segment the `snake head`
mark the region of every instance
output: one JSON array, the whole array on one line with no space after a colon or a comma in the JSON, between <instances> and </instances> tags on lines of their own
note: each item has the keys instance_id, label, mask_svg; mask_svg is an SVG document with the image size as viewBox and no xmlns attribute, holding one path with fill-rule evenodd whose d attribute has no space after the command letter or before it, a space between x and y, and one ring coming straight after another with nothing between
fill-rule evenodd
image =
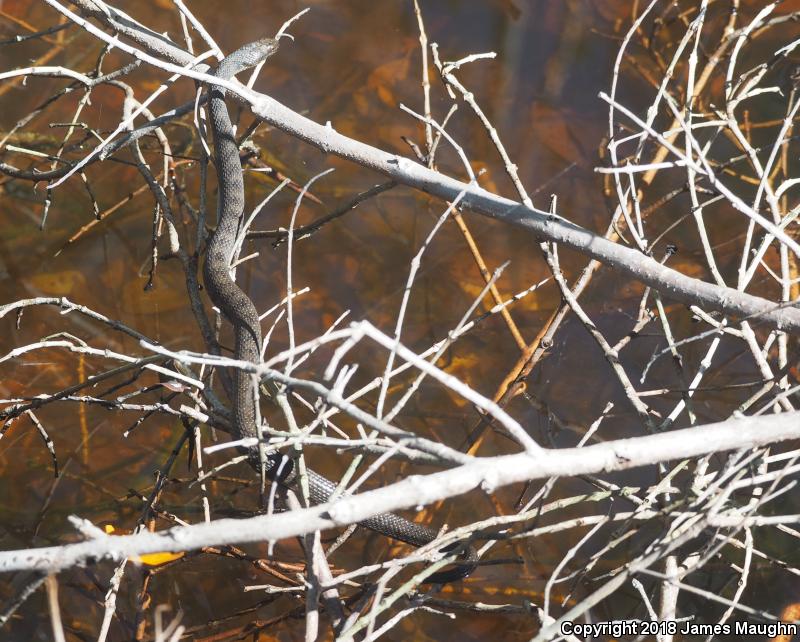
<instances>
[{"instance_id":1,"label":"snake head","mask_svg":"<svg viewBox=\"0 0 800 642\"><path fill-rule=\"evenodd\" d=\"M270 37L265 37L242 46L227 57L240 60L244 63L246 62L248 67L255 65L274 54L277 50L279 46L278 40Z\"/></svg>"},{"instance_id":2,"label":"snake head","mask_svg":"<svg viewBox=\"0 0 800 642\"><path fill-rule=\"evenodd\" d=\"M270 37L257 40L244 45L227 56L220 62L215 73L218 77L228 79L242 71L254 66L274 54L277 50L279 46L278 40Z\"/></svg>"}]
</instances>

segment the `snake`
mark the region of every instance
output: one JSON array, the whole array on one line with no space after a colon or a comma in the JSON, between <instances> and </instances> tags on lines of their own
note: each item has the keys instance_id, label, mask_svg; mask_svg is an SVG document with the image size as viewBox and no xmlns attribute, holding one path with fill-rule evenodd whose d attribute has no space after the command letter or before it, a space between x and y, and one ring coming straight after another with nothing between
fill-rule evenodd
<instances>
[{"instance_id":1,"label":"snake","mask_svg":"<svg viewBox=\"0 0 800 642\"><path fill-rule=\"evenodd\" d=\"M207 244L203 272L205 288L212 302L233 326L235 335L234 356L237 360L255 363L260 363L262 340L259 315L253 301L232 278L230 269L245 205L244 179L235 133L225 101L226 89L213 84L209 90L209 119L214 145L214 162L218 181L217 224ZM251 375L242 368L234 368L230 376L221 377L232 406L233 437L238 440L260 439L257 423L257 398ZM440 533L428 527L391 513L383 513L364 520L358 524L390 538L418 547L425 546L436 539ZM229 80L239 73L262 62L278 50L278 40L271 38L262 38L241 47L223 59L212 73L218 79ZM259 447L248 448L248 462L259 472L263 466L268 480L287 488L296 489L298 479L290 459L279 453L270 453L264 462ZM477 557L471 547L466 548L453 568L431 574L424 582L433 584L456 581L469 575L476 567ZM328 502L337 490L337 484L312 470L307 470L309 499L314 506ZM455 543L440 550L444 553L454 552L460 544Z\"/></svg>"}]
</instances>

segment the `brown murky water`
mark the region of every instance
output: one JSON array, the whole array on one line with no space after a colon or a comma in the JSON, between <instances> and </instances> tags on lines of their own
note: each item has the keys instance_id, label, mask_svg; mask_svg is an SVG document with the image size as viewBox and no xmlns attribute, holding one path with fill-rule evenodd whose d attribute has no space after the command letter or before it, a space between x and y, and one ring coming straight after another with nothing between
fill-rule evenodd
<instances>
[{"instance_id":1,"label":"brown murky water","mask_svg":"<svg viewBox=\"0 0 800 642\"><path fill-rule=\"evenodd\" d=\"M429 39L438 43L443 58L453 60L474 52L497 51L498 59L470 64L460 74L496 127L537 206L546 207L551 192L559 196L559 208L581 225L603 231L610 216L601 180L594 172L607 114L596 94L608 86L620 26L630 21L630 2L598 0L444 0L422 3ZM64 296L125 324L169 347L201 350L203 345L190 313L177 261L161 261L154 287L146 292L153 205L149 192L131 194L143 183L123 152L117 162L90 167L91 194L74 178L55 193L44 230L40 231L45 191L22 181L0 181L0 303L38 296ZM228 2L193 2L192 9L225 51L275 31L282 21L307 5L311 10L268 64L256 87L319 122L331 121L338 131L382 148L410 154L402 136L423 143L421 127L397 108L399 102L421 111L419 42L411 1ZM23 418L10 427L0 442L0 549L48 545L78 538L66 518L72 514L122 531L134 527L155 477L183 433L178 423L157 415L135 426L139 412L118 413L67 402L46 407L36 414L54 441L61 475L54 479L51 460L31 422ZM303 340L316 336L347 310L351 319L366 318L388 331L393 327L410 260L445 206L399 186L369 201L294 248L294 286L312 289L295 306L295 325ZM143 575L149 571L148 639L152 634L152 608L161 603L183 611L184 622L197 637L250 635L259 639L302 640L302 601L292 596L241 592L244 585L266 583L265 575L245 561L204 554L146 571L129 565L110 639L132 639ZM407 345L422 348L446 335L484 285L457 227L448 223L425 255L402 335ZM563 418L581 425L619 394L598 351L580 326L566 323L548 357L530 378L529 388ZM382 179L280 134L263 129L255 136L266 161L301 184L322 169L337 169L312 187L324 204L301 207L298 223L309 222ZM499 551L498 556L524 555L526 564L484 567L464 582L444 589L442 598L469 601L538 602L548 569L561 558L570 543L562 536ZM9 399L62 389L108 367L103 361L48 347L1 364L0 397ZM444 361L446 369L491 398L520 351L500 317L493 317L457 344ZM385 639L528 640L536 629L534 616L459 613L456 626L441 614L417 614L401 622ZM507 297L548 275L533 238L495 222L468 215L467 221L490 268L511 261L497 285ZM0 353L66 331L97 347L139 354L137 342L76 315L60 316L54 307L28 309L18 327L13 313L1 319ZM402 416L401 425L459 447L479 417L435 386L426 386ZM95 639L110 565L61 574L60 601L70 639ZM641 288L602 271L583 301L601 328L618 339L635 313ZM71 30L51 36L51 42L2 47L3 69L26 65L53 48L52 64L91 69L98 49L90 39ZM447 129L464 144L485 188L510 196L515 193L486 137L464 106ZM250 246L261 254L241 276L261 310L278 303L285 291L286 248L259 242ZM244 469L209 484L213 516L241 515L256 505L257 495ZM458 524L514 506L519 487L498 492L494 503L479 493L447 503L432 522ZM49 83L30 78L25 86L2 86L0 126L4 131L53 92ZM0 638L12 640L51 640L42 590L22 607ZM524 340L531 341L560 299L550 284L512 308ZM105 129L117 123L122 96L116 88L99 88L77 119ZM170 482L158 508L192 522L203 519L198 490ZM142 22L179 39L180 29L170 2L159 1L126 7ZM389 544L363 533L336 558L345 569L386 556ZM256 221L256 230L287 226L295 196L284 191ZM39 3L4 2L1 10L40 28L55 20ZM546 419L520 397L509 406L513 414L537 436ZM199 152L191 127L172 129L174 154L191 159ZM157 114L192 97L194 86L184 81L151 107ZM275 185L269 178L249 174L249 202L256 203ZM41 121L72 121L77 98L59 102ZM310 450L308 457L315 467L335 476L345 465ZM104 221L68 242L92 217L93 197L101 212L120 204ZM480 451L485 455L512 451L511 443L493 434ZM0 600L16 594L27 578L0 578ZM278 544L278 559L302 562L302 553L293 541ZM197 208L197 175L182 165L188 200ZM443 171L462 176L457 157L444 149L438 163ZM176 481L192 477L184 451L170 473ZM149 71L132 74L143 93L158 87ZM441 118L447 105L435 78L434 114ZM378 480L388 482L407 468L388 464ZM704 412L710 420L723 395L709 394ZM373 372L361 371L356 380L367 381L381 372L383 359L375 359ZM287 346L285 328L276 331L270 351ZM573 273L585 261L566 252L563 261ZM64 131L38 126L41 137L57 137ZM122 59L112 52L103 65L109 71ZM251 546L247 552L266 556L266 546ZM646 355L649 347L642 344L628 358ZM625 433L628 418L622 415L615 430ZM6 19L2 34L20 30ZM684 239L685 256L692 257L692 241Z\"/></svg>"}]
</instances>

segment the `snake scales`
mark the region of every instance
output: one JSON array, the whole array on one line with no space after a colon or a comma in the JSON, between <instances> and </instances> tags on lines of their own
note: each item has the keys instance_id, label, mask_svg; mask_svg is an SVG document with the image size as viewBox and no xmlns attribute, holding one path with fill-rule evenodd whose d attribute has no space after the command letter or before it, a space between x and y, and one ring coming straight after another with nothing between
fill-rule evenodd
<instances>
[{"instance_id":1,"label":"snake scales","mask_svg":"<svg viewBox=\"0 0 800 642\"><path fill-rule=\"evenodd\" d=\"M235 359L256 363L260 362L261 336L259 316L251 299L231 278L230 267L238 231L245 204L243 175L236 139L225 101L225 90L217 85L210 89L209 103L210 121L214 141L215 161L218 183L217 227L208 243L204 268L204 283L211 299L235 329ZM231 374L227 392L233 406L233 428L236 439L258 438L256 400L250 374L238 368ZM360 523L371 530L417 547L423 546L433 541L439 535L436 531L393 514L376 515ZM264 60L277 50L279 44L273 39L262 39L243 46L222 60L213 75L226 80ZM439 583L454 581L468 575L475 567L475 553L469 548L464 555L464 561L454 568L431 575L426 582ZM308 470L309 499L316 505L329 500L337 485L324 477ZM267 478L292 488L296 476L289 465L288 472L277 474L282 455L270 454L266 460ZM250 451L250 463L259 470L261 461L257 447Z\"/></svg>"}]
</instances>

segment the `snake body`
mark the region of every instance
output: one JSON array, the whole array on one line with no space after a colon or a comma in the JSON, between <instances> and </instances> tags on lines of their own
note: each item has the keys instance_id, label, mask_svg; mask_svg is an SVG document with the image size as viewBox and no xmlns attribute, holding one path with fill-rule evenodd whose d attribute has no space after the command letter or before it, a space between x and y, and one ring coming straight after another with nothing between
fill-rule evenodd
<instances>
[{"instance_id":1,"label":"snake body","mask_svg":"<svg viewBox=\"0 0 800 642\"><path fill-rule=\"evenodd\" d=\"M226 105L224 88L215 86L210 89L209 113L215 153L215 164L218 180L217 226L207 246L204 268L204 283L211 299L235 329L235 359L259 363L262 343L259 315L251 299L231 278L230 265L245 204L243 174L234 131ZM256 398L250 374L236 367L226 387L233 407L233 426L235 439L260 438L256 420ZM361 525L386 536L420 548L438 537L437 531L387 512L364 520ZM278 41L266 38L245 45L222 60L213 74L218 78L228 80L240 72L261 62L278 50ZM314 505L328 502L338 485L309 469L307 473L310 499ZM475 568L475 555L469 548L462 563L450 570L435 573L426 580L430 583L450 582L467 576ZM267 478L292 488L296 476L289 465L288 473L277 474L282 455L274 454L267 457ZM250 450L250 464L260 469L261 463L257 447Z\"/></svg>"}]
</instances>

